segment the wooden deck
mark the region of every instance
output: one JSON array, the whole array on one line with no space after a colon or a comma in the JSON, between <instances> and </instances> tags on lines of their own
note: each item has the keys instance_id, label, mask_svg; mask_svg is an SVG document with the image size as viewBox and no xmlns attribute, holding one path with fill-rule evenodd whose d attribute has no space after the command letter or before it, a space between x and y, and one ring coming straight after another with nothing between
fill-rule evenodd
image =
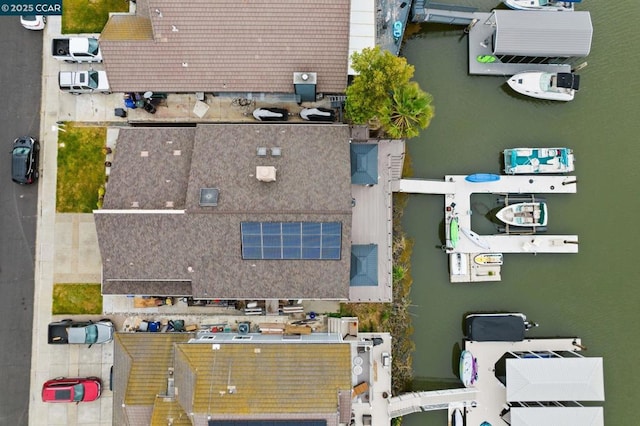
<instances>
[{"instance_id":1,"label":"wooden deck","mask_svg":"<svg viewBox=\"0 0 640 426\"><path fill-rule=\"evenodd\" d=\"M403 141L393 140L379 140L378 145L378 184L372 186L352 185L352 196L355 201L352 218L352 244L376 244L378 248L378 286L362 286L350 287L350 302L391 302L392 296L392 184L400 179L404 159L405 145Z\"/></svg>"}]
</instances>

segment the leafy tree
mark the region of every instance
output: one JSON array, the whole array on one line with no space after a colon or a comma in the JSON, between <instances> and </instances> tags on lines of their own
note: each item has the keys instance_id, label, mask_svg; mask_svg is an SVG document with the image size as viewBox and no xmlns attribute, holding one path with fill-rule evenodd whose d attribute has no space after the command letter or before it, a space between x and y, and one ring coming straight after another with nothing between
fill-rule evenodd
<instances>
[{"instance_id":1,"label":"leafy tree","mask_svg":"<svg viewBox=\"0 0 640 426\"><path fill-rule=\"evenodd\" d=\"M383 51L378 47L364 49L362 52L355 52L352 56L352 67L357 74L346 91L347 99L345 107L346 118L354 124L380 124L385 132L394 138L412 137L418 134L420 129L425 128L433 115L432 98L428 93L422 91L416 83L410 81L414 74L414 67L406 62L405 58L395 56L389 51Z\"/></svg>"},{"instance_id":2,"label":"leafy tree","mask_svg":"<svg viewBox=\"0 0 640 426\"><path fill-rule=\"evenodd\" d=\"M411 138L419 135L420 130L426 128L429 124L434 114L434 108L431 104L433 98L431 95L421 90L419 86L416 82L410 82L395 89L391 98L382 109L380 115L381 124L386 133L393 138Z\"/></svg>"}]
</instances>

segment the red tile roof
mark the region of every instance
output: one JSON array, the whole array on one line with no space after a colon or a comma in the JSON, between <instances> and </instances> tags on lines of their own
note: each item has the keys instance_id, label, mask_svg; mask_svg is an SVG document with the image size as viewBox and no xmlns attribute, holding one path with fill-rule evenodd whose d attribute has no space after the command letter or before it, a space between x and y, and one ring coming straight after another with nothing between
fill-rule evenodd
<instances>
[{"instance_id":1,"label":"red tile roof","mask_svg":"<svg viewBox=\"0 0 640 426\"><path fill-rule=\"evenodd\" d=\"M112 15L99 39L112 91L221 92L293 92L293 72L316 72L318 76L317 91L327 93L344 93L347 81L350 0L326 0L319 2L304 0L254 0L248 1L226 0L191 0L187 2L177 2L173 0L150 0L138 3L138 16L134 19L127 15Z\"/></svg>"}]
</instances>

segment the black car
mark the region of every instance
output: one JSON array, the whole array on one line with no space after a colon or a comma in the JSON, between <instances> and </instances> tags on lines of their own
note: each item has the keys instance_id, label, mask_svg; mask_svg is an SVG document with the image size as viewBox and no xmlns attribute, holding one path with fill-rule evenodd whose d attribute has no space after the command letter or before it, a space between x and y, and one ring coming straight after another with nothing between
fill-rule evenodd
<instances>
[{"instance_id":1,"label":"black car","mask_svg":"<svg viewBox=\"0 0 640 426\"><path fill-rule=\"evenodd\" d=\"M12 180L17 183L22 184L31 184L39 177L38 166L38 159L40 147L39 142L30 136L24 136L16 139L13 144L13 148L11 153L12 157Z\"/></svg>"}]
</instances>

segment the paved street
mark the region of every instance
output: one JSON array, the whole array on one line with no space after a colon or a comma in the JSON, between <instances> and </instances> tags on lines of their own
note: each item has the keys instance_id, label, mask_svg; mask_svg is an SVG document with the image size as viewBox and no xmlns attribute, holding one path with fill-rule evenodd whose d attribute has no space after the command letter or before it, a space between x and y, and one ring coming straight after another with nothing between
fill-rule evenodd
<instances>
[{"instance_id":1,"label":"paved street","mask_svg":"<svg viewBox=\"0 0 640 426\"><path fill-rule=\"evenodd\" d=\"M1 380L4 385L0 387L0 425L27 425L28 417L34 282L34 251L36 235L38 185L19 185L11 182L11 158L9 154L14 138L25 135L39 136L40 116L42 33L22 28L18 16L1 16L0 21L0 47L2 54L0 69L0 96L3 101L3 107L0 113L0 136L2 151L0 167L0 339L2 346L0 352Z\"/></svg>"}]
</instances>

